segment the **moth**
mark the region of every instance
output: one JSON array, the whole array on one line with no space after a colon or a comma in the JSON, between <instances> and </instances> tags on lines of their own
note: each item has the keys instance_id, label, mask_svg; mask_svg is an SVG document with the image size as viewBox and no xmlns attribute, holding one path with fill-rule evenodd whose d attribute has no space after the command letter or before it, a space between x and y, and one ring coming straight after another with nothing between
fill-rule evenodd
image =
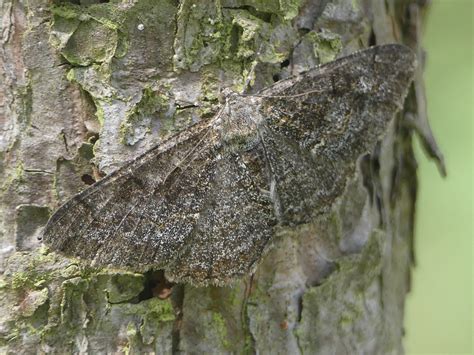
<instances>
[{"instance_id":1,"label":"moth","mask_svg":"<svg viewBox=\"0 0 474 355\"><path fill-rule=\"evenodd\" d=\"M227 94L226 102L212 119L203 120L158 145L70 199L53 214L44 230L43 241L50 248L66 255L88 260L95 265L141 271L164 268L168 279L178 282L188 282L195 285L226 284L253 271L269 245L276 228L293 226L308 222L328 212L337 198L343 194L347 181L354 173L356 161L361 155L371 151L384 134L390 121L402 106L414 73L416 62L413 52L404 45L391 44L372 47L315 68L295 77L280 81L254 95Z\"/></svg>"}]
</instances>

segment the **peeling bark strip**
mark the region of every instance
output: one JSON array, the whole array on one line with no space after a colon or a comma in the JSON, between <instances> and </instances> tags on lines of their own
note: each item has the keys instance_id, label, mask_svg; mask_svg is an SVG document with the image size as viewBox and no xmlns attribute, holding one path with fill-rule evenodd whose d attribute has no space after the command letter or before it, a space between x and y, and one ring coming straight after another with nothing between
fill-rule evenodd
<instances>
[{"instance_id":1,"label":"peeling bark strip","mask_svg":"<svg viewBox=\"0 0 474 355\"><path fill-rule=\"evenodd\" d=\"M322 219L310 214L290 228L279 228L254 274L239 279L232 287L197 287L187 284L170 284L160 272L137 273L95 268L62 257L41 246L38 237L49 213L96 180L180 132L206 125L220 108L219 92L224 88L254 93L290 77L372 45L401 42L420 54L419 29L423 8L420 1L322 0L231 0L211 1L135 0L131 1L59 0L16 1L0 0L1 35L0 44L0 253L0 352L29 353L292 353L402 353L403 303L409 286L416 179L411 140L413 128L423 136L433 156L443 161L428 127L424 110L423 89L419 67L405 107L389 127L384 139L366 154L353 167L355 174L338 186L340 196ZM266 98L255 99L268 120L281 118L281 112L295 112L295 101ZM300 214L283 204L279 217L290 222ZM284 149L261 130L263 142L273 150ZM249 99L235 98L234 112L242 112ZM389 122L394 109L376 116ZM238 135L226 135L227 142L239 143ZM226 155L241 152L241 148L226 150ZM288 196L302 202L310 196ZM275 131L291 129L271 124ZM352 169L342 163L336 169ZM295 161L306 159L295 153ZM345 160L327 159L334 164ZM341 102L333 109L344 109Z\"/></svg>"}]
</instances>

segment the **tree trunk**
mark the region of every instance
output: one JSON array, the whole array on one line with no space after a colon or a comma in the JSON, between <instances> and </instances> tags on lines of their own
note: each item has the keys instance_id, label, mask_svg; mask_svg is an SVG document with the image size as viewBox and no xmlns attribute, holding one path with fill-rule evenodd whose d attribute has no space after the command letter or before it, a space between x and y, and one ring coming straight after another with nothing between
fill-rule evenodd
<instances>
[{"instance_id":1,"label":"tree trunk","mask_svg":"<svg viewBox=\"0 0 474 355\"><path fill-rule=\"evenodd\" d=\"M107 269L99 270L50 252L38 239L51 211L95 180L200 119L207 119L217 106L219 90L226 87L253 92L284 78L370 45L395 42L407 44L419 55L420 20L424 1L412 0L267 0L178 0L69 0L1 0L0 104L1 210L0 349L2 353L299 353L374 353L402 353L404 300L410 284L410 270L413 260L413 220L416 195L416 166L412 150L412 131L417 130L430 153L442 162L426 121L421 66L403 112L396 116L386 136L373 153L360 158L356 176L348 183L345 194L334 207L330 216L276 235L272 247L253 274L228 287L196 287L186 284L169 284L160 271L141 274Z\"/></svg>"}]
</instances>

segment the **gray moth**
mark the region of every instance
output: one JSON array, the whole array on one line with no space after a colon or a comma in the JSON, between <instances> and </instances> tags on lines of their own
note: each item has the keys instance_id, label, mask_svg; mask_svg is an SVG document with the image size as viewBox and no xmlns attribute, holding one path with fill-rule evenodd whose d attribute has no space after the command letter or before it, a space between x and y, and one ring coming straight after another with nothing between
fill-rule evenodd
<instances>
[{"instance_id":1,"label":"gray moth","mask_svg":"<svg viewBox=\"0 0 474 355\"><path fill-rule=\"evenodd\" d=\"M391 44L372 47L315 68L298 76L280 81L255 95L227 94L226 102L212 119L203 120L158 145L70 199L53 214L44 230L43 241L50 248L66 255L88 260L94 265L127 269L141 272L152 269L164 269L168 279L178 282L188 282L196 285L225 284L252 272L268 247L276 228L302 224L328 212L338 197L342 195L347 181L354 173L356 161L361 155L371 151L384 134L390 121L401 108L413 77L416 63L413 52L404 45Z\"/></svg>"}]
</instances>

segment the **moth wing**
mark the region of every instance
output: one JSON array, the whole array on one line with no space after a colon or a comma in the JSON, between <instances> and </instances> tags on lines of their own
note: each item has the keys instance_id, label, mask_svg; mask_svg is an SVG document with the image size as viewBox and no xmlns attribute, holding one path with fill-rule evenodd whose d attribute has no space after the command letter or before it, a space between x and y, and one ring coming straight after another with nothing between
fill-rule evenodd
<instances>
[{"instance_id":1,"label":"moth wing","mask_svg":"<svg viewBox=\"0 0 474 355\"><path fill-rule=\"evenodd\" d=\"M254 268L261 257L268 242L271 238L273 227L276 223L272 201L260 190L268 187L268 181L265 172L265 162L261 145L256 145L253 149L245 151L228 151L224 150L216 162L216 169L215 178L206 204L200 213L199 220L196 226L190 242L186 243L178 257L167 271L167 276L171 279L176 279L196 284L225 284L234 279L248 274Z\"/></svg>"},{"instance_id":2,"label":"moth wing","mask_svg":"<svg viewBox=\"0 0 474 355\"><path fill-rule=\"evenodd\" d=\"M95 265L122 267L140 271L152 268L164 268L172 279L179 281L187 280L196 284L221 283L247 273L258 259L271 234L269 223L274 214L269 201L262 198L244 161L245 157L241 154L224 149L220 141L219 132L209 124L198 124L121 168L74 197L61 207L50 219L44 231L43 240L50 247L67 255L92 260Z\"/></svg>"},{"instance_id":3,"label":"moth wing","mask_svg":"<svg viewBox=\"0 0 474 355\"><path fill-rule=\"evenodd\" d=\"M50 219L43 233L43 240L46 245L67 255L91 260L98 265L110 265L124 267L146 268L151 262L163 267L176 257L180 247L193 228L194 222L190 216L203 204L204 196L199 195L210 176L201 176L190 181L184 181L189 176L181 176L182 169L191 163L195 165L200 164L199 170L187 170L197 175L212 174L212 168L206 159L212 152L212 137L215 133L208 124L197 124L188 131L174 137L110 174L71 199L57 210ZM175 196L172 189L178 181L179 187L187 183ZM180 208L185 208L189 218L183 217Z\"/></svg>"},{"instance_id":4,"label":"moth wing","mask_svg":"<svg viewBox=\"0 0 474 355\"><path fill-rule=\"evenodd\" d=\"M260 113L264 118L259 128L275 182L274 199L278 202L280 219L288 223L302 223L330 208L336 198L343 193L347 180L353 173L356 160L363 154L371 151L386 131L390 121L402 106L412 80L416 63L414 55L410 49L401 45L385 45L374 47L334 61L311 70L298 77L284 80L259 93L262 98Z\"/></svg>"}]
</instances>

